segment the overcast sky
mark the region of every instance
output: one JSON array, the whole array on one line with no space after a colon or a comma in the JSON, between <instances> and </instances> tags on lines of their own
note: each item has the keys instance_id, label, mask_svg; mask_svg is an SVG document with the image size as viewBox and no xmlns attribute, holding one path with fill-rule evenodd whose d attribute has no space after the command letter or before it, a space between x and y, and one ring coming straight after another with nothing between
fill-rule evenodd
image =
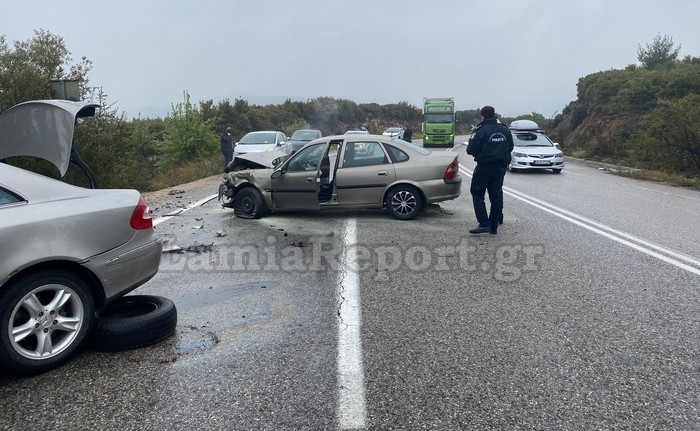
<instances>
[{"instance_id":1,"label":"overcast sky","mask_svg":"<svg viewBox=\"0 0 700 431\"><path fill-rule=\"evenodd\" d=\"M193 102L243 98L254 104L282 103L285 99L302 100L325 96L367 103L389 104L404 101L420 108L423 97L454 97L458 109L475 109L490 103L504 116L515 116L535 111L551 118L576 98L577 79L592 73L637 64L637 48L651 42L657 34L672 36L676 45L681 45L680 58L689 55L700 57L700 0L509 0L476 2L463 0L169 0L72 1L0 0L0 32L9 42L32 39L35 30L43 29L62 37L74 60L85 56L94 63L88 78L108 95L108 101L130 117L165 117L173 104L181 103L185 89Z\"/></svg>"}]
</instances>

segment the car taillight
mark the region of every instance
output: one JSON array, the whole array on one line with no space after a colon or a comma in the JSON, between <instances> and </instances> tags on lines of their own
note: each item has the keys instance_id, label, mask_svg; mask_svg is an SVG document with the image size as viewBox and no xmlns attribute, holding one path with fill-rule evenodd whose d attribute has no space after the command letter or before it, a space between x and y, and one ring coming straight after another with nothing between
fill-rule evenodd
<instances>
[{"instance_id":1,"label":"car taillight","mask_svg":"<svg viewBox=\"0 0 700 431\"><path fill-rule=\"evenodd\" d=\"M456 157L455 159L447 168L444 175L443 179L446 180L455 178L458 175L459 167L458 159Z\"/></svg>"},{"instance_id":2,"label":"car taillight","mask_svg":"<svg viewBox=\"0 0 700 431\"><path fill-rule=\"evenodd\" d=\"M132 228L138 230L149 229L153 227L153 223L150 209L147 204L144 198L141 196L136 207L133 212L130 220L130 224Z\"/></svg>"}]
</instances>

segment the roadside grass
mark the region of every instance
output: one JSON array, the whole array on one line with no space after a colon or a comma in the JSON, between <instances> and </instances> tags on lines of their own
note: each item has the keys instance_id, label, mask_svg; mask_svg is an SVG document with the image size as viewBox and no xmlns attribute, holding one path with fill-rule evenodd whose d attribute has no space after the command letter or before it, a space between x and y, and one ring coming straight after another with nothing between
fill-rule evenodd
<instances>
[{"instance_id":1,"label":"roadside grass","mask_svg":"<svg viewBox=\"0 0 700 431\"><path fill-rule=\"evenodd\" d=\"M621 171L613 172L618 175L643 180L656 182L694 189L700 191L700 178L693 178L687 177L677 174L672 174L664 172L648 170L643 170L633 170L625 172Z\"/></svg>"},{"instance_id":2,"label":"roadside grass","mask_svg":"<svg viewBox=\"0 0 700 431\"><path fill-rule=\"evenodd\" d=\"M166 172L160 172L151 180L148 190L143 191L155 191L194 181L218 174L223 176L222 159L221 155L216 155L204 160L198 161L186 162L171 169Z\"/></svg>"}]
</instances>

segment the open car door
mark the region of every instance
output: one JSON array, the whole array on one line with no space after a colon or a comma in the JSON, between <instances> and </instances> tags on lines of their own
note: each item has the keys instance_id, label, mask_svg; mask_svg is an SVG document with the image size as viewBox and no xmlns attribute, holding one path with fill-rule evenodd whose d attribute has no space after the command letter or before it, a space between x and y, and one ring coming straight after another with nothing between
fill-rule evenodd
<instances>
[{"instance_id":1,"label":"open car door","mask_svg":"<svg viewBox=\"0 0 700 431\"><path fill-rule=\"evenodd\" d=\"M272 174L271 186L272 200L277 210L299 210L306 209L311 210L320 208L318 194L320 186L321 168L322 160L327 153L328 145L327 141L312 145L308 145L294 154L277 170Z\"/></svg>"}]
</instances>

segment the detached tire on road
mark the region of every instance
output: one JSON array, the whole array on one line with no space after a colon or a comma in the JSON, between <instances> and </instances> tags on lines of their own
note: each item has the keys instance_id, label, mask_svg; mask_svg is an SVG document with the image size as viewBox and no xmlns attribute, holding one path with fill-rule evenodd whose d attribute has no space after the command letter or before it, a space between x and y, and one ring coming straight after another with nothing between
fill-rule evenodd
<instances>
[{"instance_id":1,"label":"detached tire on road","mask_svg":"<svg viewBox=\"0 0 700 431\"><path fill-rule=\"evenodd\" d=\"M93 350L104 351L120 351L140 348L154 344L168 337L174 333L177 323L177 313L175 305L172 300L160 296L144 295L131 295L120 298L100 309L96 312L88 347Z\"/></svg>"}]
</instances>

